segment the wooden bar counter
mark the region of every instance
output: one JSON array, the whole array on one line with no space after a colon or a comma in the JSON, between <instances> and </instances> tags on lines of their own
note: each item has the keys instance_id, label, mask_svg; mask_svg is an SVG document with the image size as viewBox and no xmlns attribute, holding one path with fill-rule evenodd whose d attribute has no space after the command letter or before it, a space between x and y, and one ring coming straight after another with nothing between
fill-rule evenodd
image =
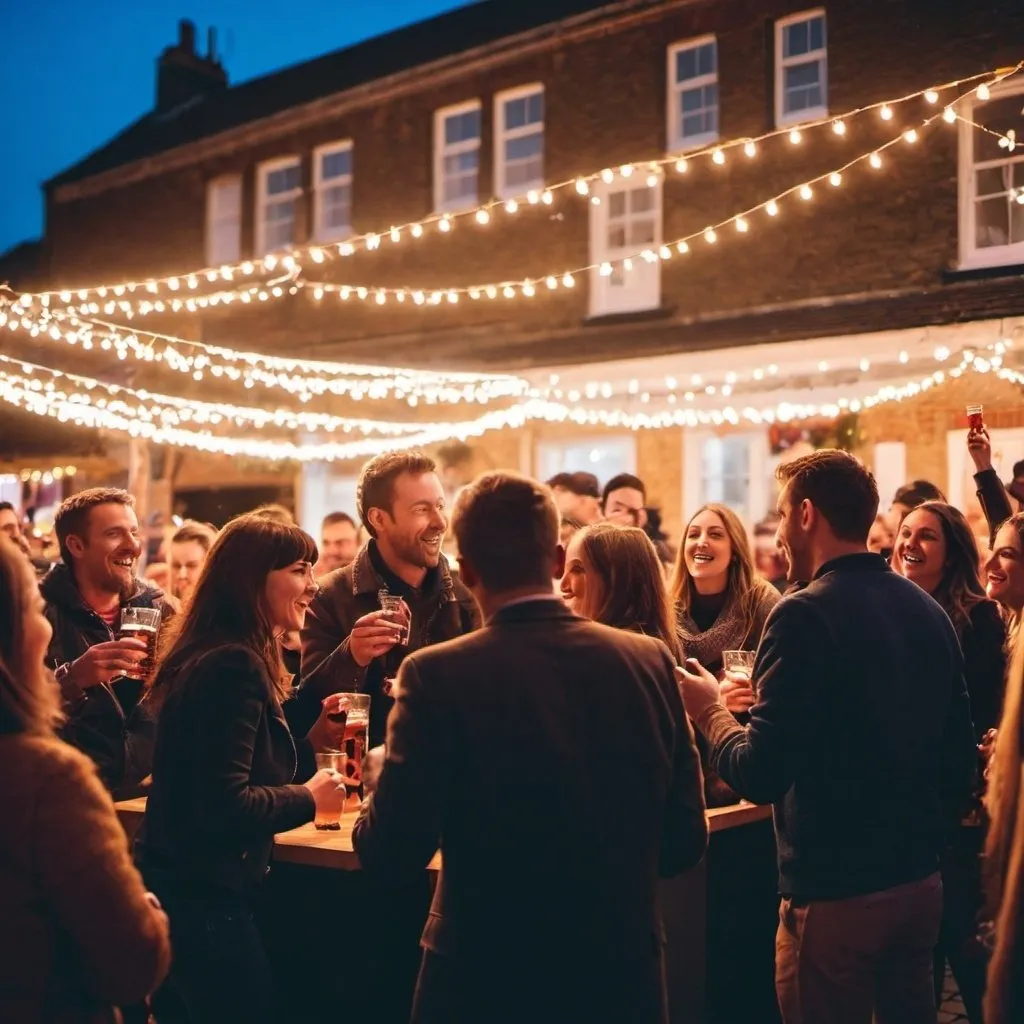
<instances>
[{"instance_id":1,"label":"wooden bar counter","mask_svg":"<svg viewBox=\"0 0 1024 1024\"><path fill-rule=\"evenodd\" d=\"M778 1021L774 1003L773 966L777 905L771 808L742 804L707 811L710 837L708 856L688 873L660 882L659 893L666 938L665 956L670 1024L728 1024L740 1020L768 1024ZM360 1011L385 1024L405 1020L418 960L417 939L430 897L427 879L435 876L442 859L437 853L423 878L423 892L397 901L397 908L408 911L401 926L375 893L370 879L363 875L351 841L356 811L343 814L339 831L318 831L310 824L276 836L269 887L277 908L267 942L290 935L301 920L308 936L309 907L338 906L360 917L375 932L365 945L372 949L394 941L394 949L384 958L393 962L393 974L377 981L376 992ZM295 1022L321 1020L326 1009L312 1006L301 1012L297 1005L310 988L309 947L292 949L287 939L271 956L284 975L303 980L289 994ZM129 838L136 832L145 811L145 798L120 802L115 806ZM407 989L389 1010L382 1008L391 994L405 985ZM337 964L327 964L321 973L329 980ZM299 952L298 965L288 968L287 957ZM370 968L359 966L356 975L366 975Z\"/></svg>"},{"instance_id":2,"label":"wooden bar counter","mask_svg":"<svg viewBox=\"0 0 1024 1024\"><path fill-rule=\"evenodd\" d=\"M358 858L353 848L352 833L357 816L356 810L342 814L340 830L334 831L318 831L311 823L276 836L273 857L275 863L291 863L314 867L351 871L360 869ZM736 806L710 809L707 814L711 834L771 817L771 808L742 803ZM118 802L115 808L126 832L131 839L141 822L146 806L145 797ZM439 852L429 864L428 870L438 871L441 861Z\"/></svg>"}]
</instances>

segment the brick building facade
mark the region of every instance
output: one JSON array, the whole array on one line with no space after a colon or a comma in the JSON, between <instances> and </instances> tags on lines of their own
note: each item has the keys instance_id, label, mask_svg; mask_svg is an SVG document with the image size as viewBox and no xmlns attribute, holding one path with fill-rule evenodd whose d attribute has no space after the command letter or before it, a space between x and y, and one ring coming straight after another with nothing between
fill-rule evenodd
<instances>
[{"instance_id":1,"label":"brick building facade","mask_svg":"<svg viewBox=\"0 0 1024 1024\"><path fill-rule=\"evenodd\" d=\"M544 4L491 0L230 89L216 60L198 56L189 30L161 59L157 107L119 137L46 185L45 259L52 288L152 277L261 255L275 238L298 246L373 231L385 236L378 250L332 259L308 275L351 286L447 289L506 280L539 282L536 297L427 306L312 299L312 289L258 306L151 320L162 331L284 354L509 371L612 385L618 403L638 411L641 391L655 404L684 399L685 380L716 381L717 394L690 399L694 408L721 409L729 373L760 407L784 400L823 404L841 390L922 377L937 367L933 351L1012 340L1024 307L1019 281L1024 255L1024 206L1018 218L1014 189L1024 186L1024 159L965 123L920 125L948 104L1001 134L1023 126L1024 74L1008 78L983 102L965 86L895 104L888 120L876 109L844 119L845 134L833 132L830 117L1024 60L1024 5L1018 0L838 0L807 8L798 0L549 0ZM718 422L639 433L544 426L486 437L476 445L478 465L515 465L538 474L582 456L603 476L622 466L647 477L672 533L703 498L725 497L753 520L768 510L772 454L764 427ZM950 485L958 470L944 435L963 426L960 409L975 380L999 420L1007 460L1024 457L1024 423L1016 387L971 376L915 399L862 412L853 440L887 485L902 473ZM886 151L882 170L853 166L838 189L816 184L813 199L786 198L774 218L756 209L745 232L723 228L715 246L696 239L688 253L623 270L623 254L691 235L868 153L915 126L921 137ZM509 216L499 206L486 226L459 219L451 232L388 243L390 226L425 219L447 203L476 203L606 169L616 172L592 190L599 207L570 188ZM823 119L794 144L787 131L758 144L755 158L727 146L725 164L695 156L682 174L671 162L648 188L646 163ZM608 260L614 273L581 272L573 289L540 287L546 276ZM770 361L788 378L785 388L752 383ZM313 471L302 490L313 503L324 476ZM343 468L331 471L340 496L350 487Z\"/></svg>"}]
</instances>

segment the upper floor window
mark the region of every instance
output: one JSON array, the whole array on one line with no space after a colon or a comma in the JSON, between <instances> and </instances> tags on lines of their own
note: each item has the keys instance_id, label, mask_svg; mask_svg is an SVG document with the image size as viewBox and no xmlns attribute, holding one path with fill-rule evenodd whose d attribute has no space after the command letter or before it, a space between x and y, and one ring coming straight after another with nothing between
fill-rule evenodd
<instances>
[{"instance_id":1,"label":"upper floor window","mask_svg":"<svg viewBox=\"0 0 1024 1024\"><path fill-rule=\"evenodd\" d=\"M347 141L319 147L314 153L314 238L318 241L332 241L345 238L352 233L352 143Z\"/></svg>"},{"instance_id":2,"label":"upper floor window","mask_svg":"<svg viewBox=\"0 0 1024 1024\"><path fill-rule=\"evenodd\" d=\"M668 52L668 150L677 151L704 145L717 139L719 134L718 95L717 42L713 35L673 45Z\"/></svg>"},{"instance_id":3,"label":"upper floor window","mask_svg":"<svg viewBox=\"0 0 1024 1024\"><path fill-rule=\"evenodd\" d=\"M594 194L601 202L591 205L590 238L591 261L595 266L591 273L590 315L597 316L657 309L660 304L660 260L656 254L661 244L662 224L662 187L660 177L653 188L642 181L621 182L596 188Z\"/></svg>"},{"instance_id":4,"label":"upper floor window","mask_svg":"<svg viewBox=\"0 0 1024 1024\"><path fill-rule=\"evenodd\" d=\"M1015 135L1024 127L1022 112L1024 89L1020 84L1007 85L1002 88L993 87L991 99L982 103L975 96L962 101L957 111L962 115L959 128L960 264L965 267L984 267L1024 263L1024 144L1016 143ZM1002 139L972 126L969 120L982 124L988 129L1001 135ZM1003 139L1013 138L1015 143L1013 151Z\"/></svg>"},{"instance_id":5,"label":"upper floor window","mask_svg":"<svg viewBox=\"0 0 1024 1024\"><path fill-rule=\"evenodd\" d=\"M255 230L256 251L259 256L292 245L297 241L298 212L301 192L301 165L298 157L288 157L261 164L258 169L257 204Z\"/></svg>"},{"instance_id":6,"label":"upper floor window","mask_svg":"<svg viewBox=\"0 0 1024 1024\"><path fill-rule=\"evenodd\" d=\"M242 184L240 175L230 175L215 179L207 184L206 215L206 259L208 267L237 262L240 258Z\"/></svg>"},{"instance_id":7,"label":"upper floor window","mask_svg":"<svg viewBox=\"0 0 1024 1024\"><path fill-rule=\"evenodd\" d=\"M790 16L775 22L775 109L777 127L827 116L827 48L825 11L821 9Z\"/></svg>"},{"instance_id":8,"label":"upper floor window","mask_svg":"<svg viewBox=\"0 0 1024 1024\"><path fill-rule=\"evenodd\" d=\"M481 109L479 101L471 101L457 106L440 109L435 114L435 209L444 212L463 210L477 205L479 189L479 159L481 128Z\"/></svg>"},{"instance_id":9,"label":"upper floor window","mask_svg":"<svg viewBox=\"0 0 1024 1024\"><path fill-rule=\"evenodd\" d=\"M512 198L533 189L542 189L544 182L544 92L542 85L533 85L499 93L495 99L495 178L496 194L502 198Z\"/></svg>"}]
</instances>

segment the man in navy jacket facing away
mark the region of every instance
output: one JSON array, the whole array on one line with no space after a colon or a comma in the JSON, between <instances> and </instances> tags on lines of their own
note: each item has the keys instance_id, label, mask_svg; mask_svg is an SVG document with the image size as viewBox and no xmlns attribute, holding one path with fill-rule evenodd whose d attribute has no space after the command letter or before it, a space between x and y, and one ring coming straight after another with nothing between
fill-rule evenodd
<instances>
[{"instance_id":1,"label":"man in navy jacket facing away","mask_svg":"<svg viewBox=\"0 0 1024 1024\"><path fill-rule=\"evenodd\" d=\"M564 565L557 512L550 489L513 473L485 474L461 493L453 519L463 578L480 606L486 625L475 633L410 654L401 665L396 702L389 717L386 759L377 790L364 805L352 837L365 872L396 878L422 872L439 845L444 863L422 939L424 951L412 1017L414 1024L570 1024L611 1021L664 1024L666 1013L657 878L681 873L701 860L707 840L700 764L666 647L658 640L577 618L552 591Z\"/></svg>"},{"instance_id":2,"label":"man in navy jacket facing away","mask_svg":"<svg viewBox=\"0 0 1024 1024\"><path fill-rule=\"evenodd\" d=\"M789 581L811 581L781 601L770 616L758 652L753 676L757 697L745 730L718 701L718 683L692 661L679 673L686 707L711 745L711 762L732 789L752 801L774 804L782 900L776 946L776 987L785 1024L870 1024L873 1012L878 1024L935 1024L931 953L938 937L942 906L939 856L944 830L957 822L971 795L977 762L960 645L943 610L921 589L892 571L882 557L866 552L866 540L877 510L878 492L872 475L847 453L825 449L780 467L778 544L787 558Z\"/></svg>"}]
</instances>

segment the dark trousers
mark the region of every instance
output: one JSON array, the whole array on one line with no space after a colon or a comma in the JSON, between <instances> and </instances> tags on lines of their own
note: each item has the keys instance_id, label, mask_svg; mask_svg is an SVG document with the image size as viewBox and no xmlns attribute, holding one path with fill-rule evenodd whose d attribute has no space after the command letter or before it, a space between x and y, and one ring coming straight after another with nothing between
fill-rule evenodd
<instances>
[{"instance_id":1,"label":"dark trousers","mask_svg":"<svg viewBox=\"0 0 1024 1024\"><path fill-rule=\"evenodd\" d=\"M143 869L145 880L161 902L171 922L172 964L168 982L154 999L155 1016L163 1024L223 1024L228 1021L244 1021L248 1024L272 1024L283 1019L270 965L246 894L229 889L197 883L164 871Z\"/></svg>"},{"instance_id":2,"label":"dark trousers","mask_svg":"<svg viewBox=\"0 0 1024 1024\"><path fill-rule=\"evenodd\" d=\"M982 1008L986 979L988 957L983 945L978 940L979 916L983 902L981 858L985 839L985 829L978 827L960 827L943 851L941 861L944 903L939 945L935 953L935 995L937 1004L941 1001L942 983L947 959L957 984L970 1024L983 1024Z\"/></svg>"},{"instance_id":3,"label":"dark trousers","mask_svg":"<svg viewBox=\"0 0 1024 1024\"><path fill-rule=\"evenodd\" d=\"M834 901L806 901L783 898L776 941L776 988L784 1024L871 1024L873 1014L876 1024L935 1024L932 961L942 917L942 882L937 872L926 879L870 894Z\"/></svg>"}]
</instances>

